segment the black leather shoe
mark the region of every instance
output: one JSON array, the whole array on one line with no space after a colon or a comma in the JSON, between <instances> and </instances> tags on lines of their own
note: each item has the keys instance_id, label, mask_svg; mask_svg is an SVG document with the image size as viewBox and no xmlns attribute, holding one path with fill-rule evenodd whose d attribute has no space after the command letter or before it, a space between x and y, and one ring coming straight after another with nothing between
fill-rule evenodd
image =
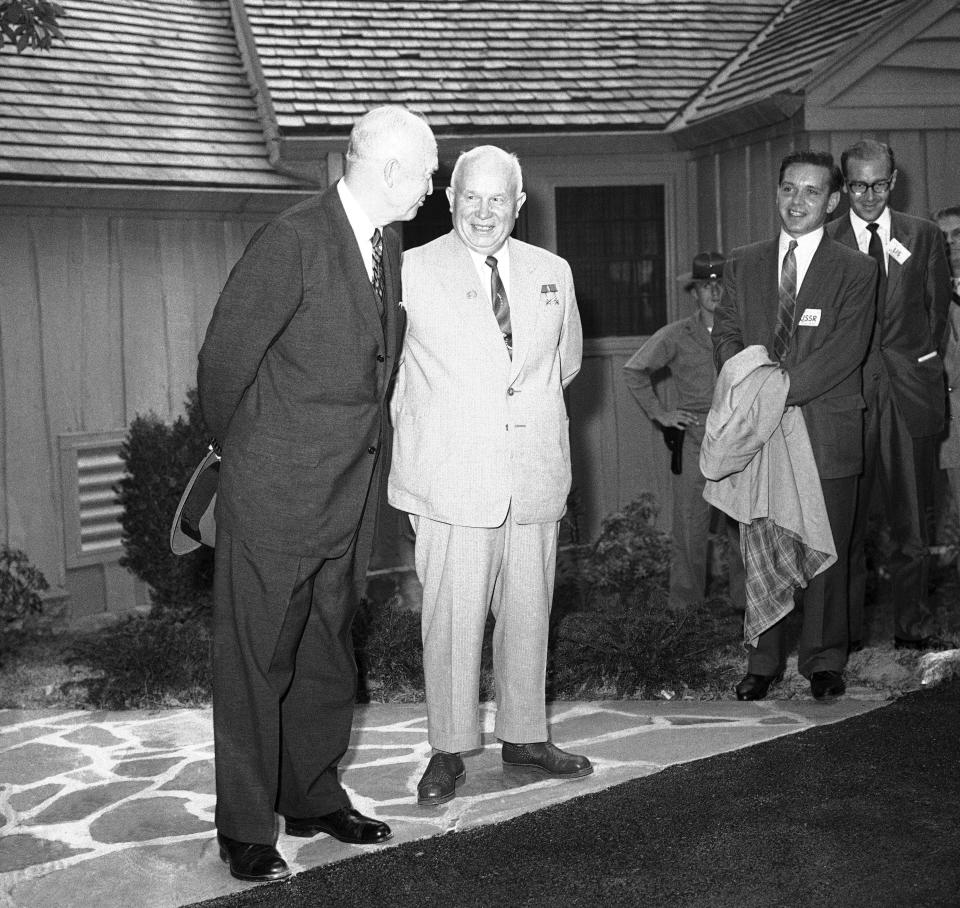
<instances>
[{"instance_id":1,"label":"black leather shoe","mask_svg":"<svg viewBox=\"0 0 960 908\"><path fill-rule=\"evenodd\" d=\"M221 860L228 864L232 876L241 880L255 882L264 882L280 880L290 876L290 869L274 846L260 843L247 843L236 840L218 832L218 840Z\"/></svg>"},{"instance_id":2,"label":"black leather shoe","mask_svg":"<svg viewBox=\"0 0 960 908\"><path fill-rule=\"evenodd\" d=\"M783 679L783 672L771 676L752 673L748 673L736 686L735 692L738 701L749 701L760 700L765 698L771 685L778 683Z\"/></svg>"},{"instance_id":3,"label":"black leather shoe","mask_svg":"<svg viewBox=\"0 0 960 908\"><path fill-rule=\"evenodd\" d=\"M422 806L433 806L448 802L455 796L456 787L465 780L465 768L462 760L457 753L436 752L431 758L417 788L418 804Z\"/></svg>"},{"instance_id":4,"label":"black leather shoe","mask_svg":"<svg viewBox=\"0 0 960 908\"><path fill-rule=\"evenodd\" d=\"M594 771L589 759L584 756L567 753L549 742L515 744L503 741L502 746L502 761L506 766L530 768L553 777L568 778L579 778L590 774Z\"/></svg>"},{"instance_id":5,"label":"black leather shoe","mask_svg":"<svg viewBox=\"0 0 960 908\"><path fill-rule=\"evenodd\" d=\"M810 681L811 693L816 700L828 700L841 696L845 691L845 683L841 673L836 671L821 671L812 673Z\"/></svg>"},{"instance_id":6,"label":"black leather shoe","mask_svg":"<svg viewBox=\"0 0 960 908\"><path fill-rule=\"evenodd\" d=\"M937 635L931 635L917 640L913 640L896 637L894 639L894 649L899 650L932 651L942 651L954 648L956 644Z\"/></svg>"},{"instance_id":7,"label":"black leather shoe","mask_svg":"<svg viewBox=\"0 0 960 908\"><path fill-rule=\"evenodd\" d=\"M383 843L392 837L392 832L386 824L363 815L353 808L343 808L323 816L306 818L285 817L285 830L288 835L299 837L311 837L319 833L324 833L332 836L342 842L358 845L369 845Z\"/></svg>"}]
</instances>

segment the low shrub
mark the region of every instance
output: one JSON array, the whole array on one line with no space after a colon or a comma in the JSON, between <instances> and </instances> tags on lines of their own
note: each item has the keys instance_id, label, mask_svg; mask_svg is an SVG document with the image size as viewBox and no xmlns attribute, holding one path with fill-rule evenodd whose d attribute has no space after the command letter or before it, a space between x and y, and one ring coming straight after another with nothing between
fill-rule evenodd
<instances>
[{"instance_id":1,"label":"low shrub","mask_svg":"<svg viewBox=\"0 0 960 908\"><path fill-rule=\"evenodd\" d=\"M187 396L184 414L170 426L154 414L138 415L133 421L120 452L127 472L116 489L123 508L122 520L124 555L120 563L148 585L156 611L171 611L181 620L209 612L209 592L212 586L213 550L204 546L185 556L175 556L169 548L169 531L179 498L209 442L209 434L204 423L196 390L192 389Z\"/></svg>"},{"instance_id":2,"label":"low shrub","mask_svg":"<svg viewBox=\"0 0 960 908\"><path fill-rule=\"evenodd\" d=\"M576 573L579 583L589 590L604 593L618 592L622 595L633 596L637 589L664 585L669 575L671 550L670 536L655 526L659 508L655 496L649 492L643 492L626 506L603 520L600 534L596 542L586 547L579 547L579 562Z\"/></svg>"},{"instance_id":3,"label":"low shrub","mask_svg":"<svg viewBox=\"0 0 960 908\"><path fill-rule=\"evenodd\" d=\"M577 602L567 609L557 602L551 633L547 674L547 696L554 699L631 698L656 698L665 690L709 687L717 680L710 675L717 654L739 641L743 616L725 599L710 599L681 615L668 609L666 591L653 584L647 584L625 597L620 593L591 595L584 607Z\"/></svg>"},{"instance_id":4,"label":"low shrub","mask_svg":"<svg viewBox=\"0 0 960 908\"><path fill-rule=\"evenodd\" d=\"M22 628L25 620L31 615L39 615L42 611L43 605L41 595L50 586L41 571L31 564L25 553L4 543L0 548L0 658L14 639L14 632Z\"/></svg>"},{"instance_id":5,"label":"low shrub","mask_svg":"<svg viewBox=\"0 0 960 908\"><path fill-rule=\"evenodd\" d=\"M120 709L202 705L209 702L212 696L211 637L205 619L178 620L170 610L158 615L126 619L96 635L83 638L74 643L68 662L92 669L98 675L79 682L85 689L86 700L92 707L100 709Z\"/></svg>"},{"instance_id":6,"label":"low shrub","mask_svg":"<svg viewBox=\"0 0 960 908\"><path fill-rule=\"evenodd\" d=\"M399 607L392 599L381 605L368 601L362 603L353 625L353 637L359 677L358 699L362 702L376 701L413 701L422 699L424 682L421 637L420 613Z\"/></svg>"}]
</instances>

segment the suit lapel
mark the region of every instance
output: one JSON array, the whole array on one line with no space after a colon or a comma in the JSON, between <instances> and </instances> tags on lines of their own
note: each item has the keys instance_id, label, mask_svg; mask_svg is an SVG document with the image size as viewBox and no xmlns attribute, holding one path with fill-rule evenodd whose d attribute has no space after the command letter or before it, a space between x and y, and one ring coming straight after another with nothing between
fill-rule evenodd
<instances>
[{"instance_id":1,"label":"suit lapel","mask_svg":"<svg viewBox=\"0 0 960 908\"><path fill-rule=\"evenodd\" d=\"M346 279L346 290L357 306L366 326L374 337L382 342L384 328L380 318L374 291L353 230L334 184L325 194L326 207L338 242L338 254L342 271Z\"/></svg>"},{"instance_id":2,"label":"suit lapel","mask_svg":"<svg viewBox=\"0 0 960 908\"><path fill-rule=\"evenodd\" d=\"M537 330L537 323L542 313L542 309L535 257L527 255L525 250L515 243L510 243L511 280L510 301L510 313L514 342L510 379L514 380L521 370L528 354Z\"/></svg>"},{"instance_id":3,"label":"suit lapel","mask_svg":"<svg viewBox=\"0 0 960 908\"><path fill-rule=\"evenodd\" d=\"M811 260L798 294L796 315L794 323L795 327L799 319L808 303L814 302L823 296L821 289L823 282L830 277L830 262L832 258L829 246L831 241L825 232Z\"/></svg>"},{"instance_id":4,"label":"suit lapel","mask_svg":"<svg viewBox=\"0 0 960 908\"><path fill-rule=\"evenodd\" d=\"M385 352L388 359L397 356L401 344L406 315L399 305L401 290L399 267L399 242L391 231L384 230L384 252L385 296L384 300L385 316L384 322Z\"/></svg>"},{"instance_id":5,"label":"suit lapel","mask_svg":"<svg viewBox=\"0 0 960 908\"><path fill-rule=\"evenodd\" d=\"M896 239L906 248L911 251L914 244L914 235L907 222L900 219L897 213L891 210L891 241ZM903 267L893 256L887 254L887 274L885 299L891 299L897 291L899 283L903 273Z\"/></svg>"},{"instance_id":6,"label":"suit lapel","mask_svg":"<svg viewBox=\"0 0 960 908\"><path fill-rule=\"evenodd\" d=\"M468 249L456 233L452 230L445 238L442 261L438 270L438 278L442 285L442 297L449 301L448 305L456 306L466 330L472 330L486 355L496 362L509 361L509 355L493 314L489 282L483 282ZM513 316L512 291L508 291L512 320Z\"/></svg>"},{"instance_id":7,"label":"suit lapel","mask_svg":"<svg viewBox=\"0 0 960 908\"><path fill-rule=\"evenodd\" d=\"M776 329L779 300L779 264L778 257L779 253L778 240L772 240L761 250L759 274L754 276L760 289L759 299L768 302L760 308L764 324L761 336L768 338L767 345L769 350L773 351L773 341Z\"/></svg>"}]
</instances>

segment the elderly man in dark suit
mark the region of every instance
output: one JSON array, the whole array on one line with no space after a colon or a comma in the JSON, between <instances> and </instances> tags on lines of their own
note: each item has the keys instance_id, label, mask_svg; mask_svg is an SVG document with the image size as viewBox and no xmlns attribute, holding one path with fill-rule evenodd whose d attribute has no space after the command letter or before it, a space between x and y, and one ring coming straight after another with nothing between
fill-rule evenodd
<instances>
[{"instance_id":1,"label":"elderly man in dark suit","mask_svg":"<svg viewBox=\"0 0 960 908\"><path fill-rule=\"evenodd\" d=\"M321 832L353 844L376 844L391 837L389 827L354 810L338 779L338 763L348 745L357 682L350 629L372 546L376 514L390 456L387 401L406 324L400 300L400 239L386 224L412 218L431 190L438 153L428 124L404 108L383 107L362 116L351 132L343 179L323 193L282 213L255 234L222 290L199 355L199 389L204 418L222 445L215 560L213 645L216 820L221 857L236 878L257 881L283 879L290 871L276 848L276 813L283 815L288 835L311 836Z\"/></svg>"},{"instance_id":2,"label":"elderly man in dark suit","mask_svg":"<svg viewBox=\"0 0 960 908\"><path fill-rule=\"evenodd\" d=\"M897 178L894 155L889 145L865 139L842 152L841 162L850 211L827 226L830 237L872 256L878 264L879 280L876 324L863 374L863 392L866 403L865 466L859 489L850 557L850 646L856 650L863 642L863 613L867 573L864 546L868 518L878 485L896 549L891 567L895 647L914 649L942 649L950 645L938 636L928 601L929 548L933 535L937 443L944 424L946 405L941 355L950 301L949 269L940 232L935 223L891 210L888 203Z\"/></svg>"},{"instance_id":3,"label":"elderly man in dark suit","mask_svg":"<svg viewBox=\"0 0 960 908\"><path fill-rule=\"evenodd\" d=\"M866 354L873 320L877 276L876 267L867 257L828 238L823 228L827 217L840 201L841 176L829 153L814 151L797 151L785 157L781 163L777 200L781 226L778 237L733 250L724 271L724 297L714 316L713 340L717 367L749 345L762 344L790 377L786 406L800 406L809 436L838 558L833 565L810 580L803 599L804 609L798 661L799 671L810 680L813 697L831 699L845 692L842 674L847 655L847 546L851 531L858 473L862 470L862 407L860 368ZM748 671L735 690L739 700L760 700L783 673L786 656L783 618L762 634L749 654Z\"/></svg>"}]
</instances>

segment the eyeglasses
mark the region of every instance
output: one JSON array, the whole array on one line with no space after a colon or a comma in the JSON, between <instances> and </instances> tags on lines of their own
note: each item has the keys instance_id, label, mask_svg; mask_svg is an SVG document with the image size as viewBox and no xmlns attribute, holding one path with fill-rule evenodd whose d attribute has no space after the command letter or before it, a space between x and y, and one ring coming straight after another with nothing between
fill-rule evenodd
<instances>
[{"instance_id":1,"label":"eyeglasses","mask_svg":"<svg viewBox=\"0 0 960 908\"><path fill-rule=\"evenodd\" d=\"M869 184L862 181L853 181L846 183L850 192L858 196L865 194L868 189L871 189L875 195L885 194L890 190L892 179L879 180Z\"/></svg>"}]
</instances>

